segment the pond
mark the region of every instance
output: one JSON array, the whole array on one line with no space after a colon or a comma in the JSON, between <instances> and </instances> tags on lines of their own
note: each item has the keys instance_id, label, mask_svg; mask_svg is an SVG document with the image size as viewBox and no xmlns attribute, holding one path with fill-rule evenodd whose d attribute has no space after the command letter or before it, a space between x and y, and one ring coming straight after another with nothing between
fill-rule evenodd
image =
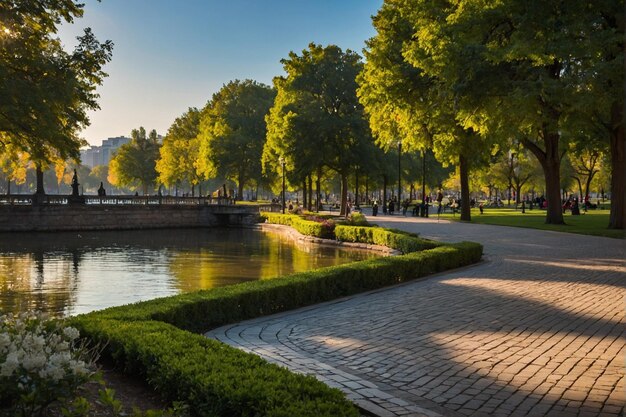
<instances>
[{"instance_id":1,"label":"pond","mask_svg":"<svg viewBox=\"0 0 626 417\"><path fill-rule=\"evenodd\" d=\"M325 246L297 243L282 235L253 229L212 229L173 229L142 231L119 231L10 234L0 234L0 311L4 314L36 309L44 311L54 316L68 316L159 297L238 283L251 280L270 279L292 273L371 258L379 255L369 252Z\"/></svg>"}]
</instances>

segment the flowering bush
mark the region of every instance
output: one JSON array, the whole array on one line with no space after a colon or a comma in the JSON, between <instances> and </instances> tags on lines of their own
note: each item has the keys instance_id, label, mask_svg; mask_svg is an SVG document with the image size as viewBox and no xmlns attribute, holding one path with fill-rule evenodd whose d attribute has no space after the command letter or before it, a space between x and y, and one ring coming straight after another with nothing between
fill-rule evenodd
<instances>
[{"instance_id":1,"label":"flowering bush","mask_svg":"<svg viewBox=\"0 0 626 417\"><path fill-rule=\"evenodd\" d=\"M313 215L304 216L304 219L318 223L322 226L321 233L319 237L330 239L330 238L334 238L334 229L336 224L333 220Z\"/></svg>"},{"instance_id":2,"label":"flowering bush","mask_svg":"<svg viewBox=\"0 0 626 417\"><path fill-rule=\"evenodd\" d=\"M74 399L77 388L94 376L96 355L92 350L88 350L79 339L79 331L72 327L65 327L61 322L47 319L40 313L21 313L21 314L0 316L0 415L3 409L11 412L15 415L29 416L42 413L52 403L57 400L69 401Z\"/></svg>"}]
</instances>

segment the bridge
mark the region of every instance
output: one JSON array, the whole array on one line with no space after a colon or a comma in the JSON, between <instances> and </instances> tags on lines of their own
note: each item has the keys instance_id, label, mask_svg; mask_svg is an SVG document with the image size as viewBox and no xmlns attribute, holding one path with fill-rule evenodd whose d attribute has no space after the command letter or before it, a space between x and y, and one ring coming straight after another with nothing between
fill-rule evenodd
<instances>
[{"instance_id":1,"label":"bridge","mask_svg":"<svg viewBox=\"0 0 626 417\"><path fill-rule=\"evenodd\" d=\"M250 224L258 221L259 210L272 210L273 207L237 204L233 198L224 197L132 196L99 196L37 195L14 194L0 196L0 232L33 231L125 230L182 227L208 227Z\"/></svg>"}]
</instances>

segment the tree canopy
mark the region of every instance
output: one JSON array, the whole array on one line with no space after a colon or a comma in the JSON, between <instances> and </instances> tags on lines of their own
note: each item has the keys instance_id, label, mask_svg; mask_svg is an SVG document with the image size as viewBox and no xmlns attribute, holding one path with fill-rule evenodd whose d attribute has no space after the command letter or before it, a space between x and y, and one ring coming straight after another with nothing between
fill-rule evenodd
<instances>
[{"instance_id":1,"label":"tree canopy","mask_svg":"<svg viewBox=\"0 0 626 417\"><path fill-rule=\"evenodd\" d=\"M78 44L71 53L65 51L59 38L55 36L59 25L63 22L71 23L83 15L83 4L69 0L43 0L35 2L14 0L7 0L0 3L0 152L3 152L3 145L11 144L17 149L28 153L40 171L54 159L79 158L79 148L84 143L78 136L80 130L89 124L88 110L98 109L96 87L102 83L104 76L103 67L111 58L113 44L109 40L101 44L88 27L78 39ZM44 192L41 183L38 191Z\"/></svg>"},{"instance_id":2,"label":"tree canopy","mask_svg":"<svg viewBox=\"0 0 626 417\"><path fill-rule=\"evenodd\" d=\"M199 172L207 178L220 177L236 181L238 188L238 198L242 198L244 187L249 184L255 184L262 178L261 157L266 135L265 117L274 100L275 91L270 87L252 80L234 80L223 86L212 98L202 111L198 138L199 142L199 155L196 165Z\"/></svg>"},{"instance_id":3,"label":"tree canopy","mask_svg":"<svg viewBox=\"0 0 626 417\"><path fill-rule=\"evenodd\" d=\"M200 111L196 108L189 108L188 111L176 119L169 129L163 140L163 144L160 150L160 157L156 164L156 168L159 182L168 186L184 181L191 185L193 194L195 185L199 183L201 178L196 169L199 147L199 142L198 138L200 119Z\"/></svg>"},{"instance_id":4,"label":"tree canopy","mask_svg":"<svg viewBox=\"0 0 626 417\"><path fill-rule=\"evenodd\" d=\"M373 21L378 35L368 42L366 71L362 77L361 97L370 115L370 120L375 131L392 132L394 128L405 133L407 139L421 131L420 126L431 127L437 153L437 130L458 140L455 127L446 127L441 118L432 119L434 109L466 131L471 140L456 143L474 148L479 138L502 141L515 138L533 153L543 167L548 202L547 223L563 223L560 200L560 163L566 148L568 125L576 112L591 121L594 108L600 109L605 121L612 120L613 137L623 135L623 2L609 0L590 3L580 0L557 3L514 0L490 3L478 0L463 0L452 2L445 0L387 0ZM610 113L617 103L622 112L621 116ZM478 154L489 154L484 150Z\"/></svg>"},{"instance_id":5,"label":"tree canopy","mask_svg":"<svg viewBox=\"0 0 626 417\"><path fill-rule=\"evenodd\" d=\"M131 133L131 142L121 146L111 160L109 164L109 168L108 179L111 184L117 186L126 186L132 188L140 188L145 196L155 186L157 177L156 166L156 161L159 157L159 151L160 145L156 131L152 130L147 137L145 128L141 127L138 129L134 129Z\"/></svg>"},{"instance_id":6,"label":"tree canopy","mask_svg":"<svg viewBox=\"0 0 626 417\"><path fill-rule=\"evenodd\" d=\"M299 180L317 170L319 179L322 167L326 167L338 173L341 178L341 213L345 215L347 204L347 178L350 170L363 162L360 158L364 153L365 144L372 141L371 133L356 94L356 77L363 65L359 55L350 50L344 51L333 44L325 47L311 43L301 55L291 52L288 59L281 60L287 75L273 79L278 93L274 105L267 118L268 136L264 152L264 162L266 169L278 171L279 166L277 162L281 156L291 171L296 172Z\"/></svg>"}]
</instances>

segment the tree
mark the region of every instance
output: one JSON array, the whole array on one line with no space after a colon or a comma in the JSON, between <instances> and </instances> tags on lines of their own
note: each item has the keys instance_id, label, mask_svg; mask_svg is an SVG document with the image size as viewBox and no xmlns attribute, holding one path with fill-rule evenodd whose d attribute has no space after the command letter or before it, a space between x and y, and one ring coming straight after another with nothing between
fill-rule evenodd
<instances>
[{"instance_id":1,"label":"tree","mask_svg":"<svg viewBox=\"0 0 626 417\"><path fill-rule=\"evenodd\" d=\"M225 85L216 93L202 111L200 121L199 142L199 156L196 164L198 171L207 178L221 177L235 181L238 187L237 197L242 199L244 186L259 181L262 175L261 158L266 135L265 116L273 103L275 92L271 87L251 80L234 80Z\"/></svg>"},{"instance_id":2,"label":"tree","mask_svg":"<svg viewBox=\"0 0 626 417\"><path fill-rule=\"evenodd\" d=\"M0 173L4 174L4 176L7 182L7 195L11 195L11 182L15 182L17 186L26 182L27 171L30 165L29 161L30 157L27 153L16 150L14 146L9 144L4 147L4 152L0 154Z\"/></svg>"},{"instance_id":3,"label":"tree","mask_svg":"<svg viewBox=\"0 0 626 417\"><path fill-rule=\"evenodd\" d=\"M531 2L516 0L488 3L471 0L454 2L425 0L412 4L415 40L405 52L407 59L448 85L456 94L457 119L466 127L471 127L483 135L519 136L524 146L534 154L543 167L548 205L546 223L563 224L560 200L560 164L568 137L564 136L568 115L579 107L593 108L593 104L603 93L594 92L593 79L612 80L614 85L623 85L623 24L620 36L618 27L603 31L603 15L620 16L623 23L623 6L615 8L617 1L588 2L581 0L562 2ZM621 84L616 76L619 70L608 76L603 71L606 56L614 56L621 42ZM611 97L624 96L618 89L612 87ZM606 104L612 99L603 99Z\"/></svg>"},{"instance_id":4,"label":"tree","mask_svg":"<svg viewBox=\"0 0 626 417\"><path fill-rule=\"evenodd\" d=\"M537 162L533 161L534 157L531 156L529 151L521 146L520 141L510 140L506 146L502 148L492 160L487 173L488 180L492 186L494 185L501 189L508 188L509 206L513 189L515 192L515 201L516 207L520 202L522 188L537 176Z\"/></svg>"},{"instance_id":5,"label":"tree","mask_svg":"<svg viewBox=\"0 0 626 417\"><path fill-rule=\"evenodd\" d=\"M362 70L361 56L349 50L343 51L335 45L323 46L312 43L299 55L291 51L288 59L281 60L287 76L274 78L274 84L278 92L276 100L268 118L268 138L264 160L278 168L277 157L283 157L289 169L301 177L317 172L318 185L324 167L337 172L341 180L341 214L346 214L348 177L353 168L363 163L358 157L363 154L362 147L373 140L356 93L356 76Z\"/></svg>"},{"instance_id":6,"label":"tree","mask_svg":"<svg viewBox=\"0 0 626 417\"><path fill-rule=\"evenodd\" d=\"M196 166L199 150L199 142L198 138L200 119L200 111L195 108L189 108L188 111L176 119L169 129L163 141L163 145L160 149L160 158L157 160L156 167L159 182L169 187L182 181L185 181L192 186L192 195L195 195L195 186L200 182L201 177L198 173Z\"/></svg>"},{"instance_id":7,"label":"tree","mask_svg":"<svg viewBox=\"0 0 626 417\"><path fill-rule=\"evenodd\" d=\"M599 0L585 4L583 33L576 40L582 53L572 57L578 64L579 89L577 90L576 105L572 110L573 116L568 119L578 124L582 120L589 123L592 131L600 131L599 136L608 147L611 173L611 206L609 228L623 229L626 225L626 119L624 99L626 95L625 70L625 8L623 0Z\"/></svg>"},{"instance_id":8,"label":"tree","mask_svg":"<svg viewBox=\"0 0 626 417\"><path fill-rule=\"evenodd\" d=\"M91 170L89 174L89 180L85 182L94 187L98 189L101 182L106 189L110 189L112 185L108 182L109 169L109 165L95 165Z\"/></svg>"},{"instance_id":9,"label":"tree","mask_svg":"<svg viewBox=\"0 0 626 417\"><path fill-rule=\"evenodd\" d=\"M43 193L43 170L55 159L79 159L79 149L85 142L78 137L79 130L89 124L88 111L98 109L96 87L101 84L106 75L101 69L111 58L113 44L109 41L100 44L88 27L78 39L78 44L72 53L66 52L56 34L57 28L62 22L71 23L83 14L83 4L70 0L45 0L34 2L7 0L0 3L0 153L9 143L22 152L27 152L37 168L37 193Z\"/></svg>"},{"instance_id":10,"label":"tree","mask_svg":"<svg viewBox=\"0 0 626 417\"><path fill-rule=\"evenodd\" d=\"M428 74L411 47L418 42L415 23L417 8L412 1L386 1L373 20L377 33L375 37L367 41L366 57L367 61L359 79L359 98L366 110L372 130L380 146L388 150L401 140L403 149L408 151L432 149L438 160L445 164L453 164L459 167L461 190L461 220L471 220L469 197L469 174L471 167L481 163L489 153L489 141L481 139L473 128L462 125L458 120L458 110L456 106L456 91L439 79L439 73Z\"/></svg>"},{"instance_id":11,"label":"tree","mask_svg":"<svg viewBox=\"0 0 626 417\"><path fill-rule=\"evenodd\" d=\"M110 183L116 186L127 186L131 188L136 188L141 187L143 195L148 195L149 189L154 188L157 179L156 162L159 156L159 150L160 146L157 133L153 129L147 137L144 127L138 129L134 129L131 133L131 142L123 145L119 148L109 164L109 172L108 179Z\"/></svg>"}]
</instances>

